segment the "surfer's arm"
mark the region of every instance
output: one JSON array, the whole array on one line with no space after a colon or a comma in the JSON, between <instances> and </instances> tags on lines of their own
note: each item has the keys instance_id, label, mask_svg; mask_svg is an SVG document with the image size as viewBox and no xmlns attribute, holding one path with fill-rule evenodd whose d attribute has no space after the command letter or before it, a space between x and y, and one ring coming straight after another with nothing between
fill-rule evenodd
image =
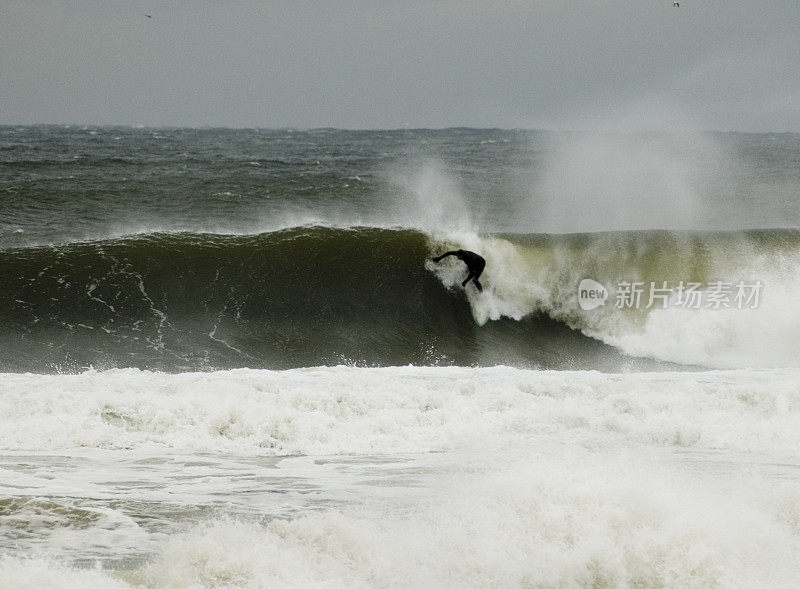
<instances>
[{"instance_id":1,"label":"surfer's arm","mask_svg":"<svg viewBox=\"0 0 800 589\"><path fill-rule=\"evenodd\" d=\"M432 259L434 262L438 262L442 260L444 258L448 256L453 255L458 256L459 252L457 251L450 251Z\"/></svg>"}]
</instances>

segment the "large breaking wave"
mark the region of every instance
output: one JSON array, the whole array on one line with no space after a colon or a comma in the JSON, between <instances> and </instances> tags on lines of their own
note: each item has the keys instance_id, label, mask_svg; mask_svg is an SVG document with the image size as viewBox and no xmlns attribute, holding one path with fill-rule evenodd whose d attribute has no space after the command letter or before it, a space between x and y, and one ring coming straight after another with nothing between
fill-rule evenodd
<instances>
[{"instance_id":1,"label":"large breaking wave","mask_svg":"<svg viewBox=\"0 0 800 589\"><path fill-rule=\"evenodd\" d=\"M794 302L800 264L800 232L787 230L726 233L626 232L556 236L535 234L481 235L470 233L432 234L409 229L304 227L245 236L186 233L154 233L104 240L0 250L0 371L74 371L88 368L134 367L170 371L248 367L280 369L321 365L509 365L538 368L665 369L665 364L645 359L705 366L795 366L800 333L800 314ZM760 280L764 285L763 301L757 309L617 309L611 304L586 312L577 305L577 284L584 277L612 286L621 280L664 281ZM456 246L479 251L487 260L484 294L457 286L464 276L463 265L453 260L434 265L430 256ZM472 317L478 310L492 320L480 327Z\"/></svg>"}]
</instances>

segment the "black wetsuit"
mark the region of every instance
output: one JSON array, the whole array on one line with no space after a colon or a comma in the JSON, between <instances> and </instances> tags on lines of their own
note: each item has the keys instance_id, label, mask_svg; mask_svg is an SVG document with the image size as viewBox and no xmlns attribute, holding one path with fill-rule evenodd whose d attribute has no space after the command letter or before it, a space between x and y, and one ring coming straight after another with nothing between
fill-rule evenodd
<instances>
[{"instance_id":1,"label":"black wetsuit","mask_svg":"<svg viewBox=\"0 0 800 589\"><path fill-rule=\"evenodd\" d=\"M466 250L448 251L432 260L438 262L445 257L452 255L456 256L466 264L469 271L467 278L461 283L464 288L471 279L478 290L482 292L482 287L478 279L484 270L486 262L484 258L473 252Z\"/></svg>"}]
</instances>

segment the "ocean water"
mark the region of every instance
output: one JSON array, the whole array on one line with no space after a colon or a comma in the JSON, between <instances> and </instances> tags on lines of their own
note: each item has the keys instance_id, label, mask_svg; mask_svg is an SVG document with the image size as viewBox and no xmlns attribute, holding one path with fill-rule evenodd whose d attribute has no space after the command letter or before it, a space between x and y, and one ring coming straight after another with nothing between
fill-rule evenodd
<instances>
[{"instance_id":1,"label":"ocean water","mask_svg":"<svg viewBox=\"0 0 800 589\"><path fill-rule=\"evenodd\" d=\"M0 585L4 587L795 587L800 568L800 134L574 133L466 129L397 131L168 129L40 126L0 128ZM436 265L430 258L451 249L472 249L485 257L484 292L461 288L465 267L452 257Z\"/></svg>"}]
</instances>

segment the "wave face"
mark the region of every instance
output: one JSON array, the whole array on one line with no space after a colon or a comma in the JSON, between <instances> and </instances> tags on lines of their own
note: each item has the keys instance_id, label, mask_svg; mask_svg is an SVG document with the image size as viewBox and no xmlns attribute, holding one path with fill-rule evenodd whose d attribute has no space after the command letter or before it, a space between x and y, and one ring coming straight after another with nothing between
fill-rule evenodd
<instances>
[{"instance_id":1,"label":"wave face","mask_svg":"<svg viewBox=\"0 0 800 589\"><path fill-rule=\"evenodd\" d=\"M423 265L430 253L428 236L416 231L306 227L250 236L222 236L206 234L155 234L58 246L4 250L0 263L5 280L2 290L2 369L16 371L38 371L41 366L70 371L88 367L136 367L171 371L239 367L287 368L342 363L368 365L500 363L516 356L521 363L536 364L541 338L526 339L531 327L507 319L482 331L474 324L467 304L450 292ZM551 321L546 328L558 337L596 348L568 329Z\"/></svg>"},{"instance_id":2,"label":"wave face","mask_svg":"<svg viewBox=\"0 0 800 589\"><path fill-rule=\"evenodd\" d=\"M135 366L171 370L193 367L262 366L281 368L355 360L384 363L420 360L406 345L433 335L447 318L440 315L447 296L422 266L426 250L424 235L411 232L306 228L242 237L201 234L156 234L59 246L6 250L2 256L3 275L8 277L3 288L4 349L26 349L3 360L7 368L27 370L41 363L68 368L87 366Z\"/></svg>"},{"instance_id":3,"label":"wave face","mask_svg":"<svg viewBox=\"0 0 800 589\"><path fill-rule=\"evenodd\" d=\"M635 357L692 365L796 365L791 351L800 340L793 299L800 248L800 233L792 231L706 234L647 232L571 235L431 235L415 230L308 226L249 236L184 233L158 233L106 240L0 250L0 271L5 278L0 289L0 369L7 371L74 371L89 368L133 367L171 371L249 367L280 369L319 365L508 365L551 368L651 369L669 366ZM764 304L753 310L619 310L611 304L586 312L577 303L577 283L588 277L611 286L620 280L663 281L760 280L765 283ZM451 258L438 265L428 261L432 254L457 246L481 252L487 259L484 294L458 286L466 270ZM481 327L472 317L481 314L492 320Z\"/></svg>"}]
</instances>

